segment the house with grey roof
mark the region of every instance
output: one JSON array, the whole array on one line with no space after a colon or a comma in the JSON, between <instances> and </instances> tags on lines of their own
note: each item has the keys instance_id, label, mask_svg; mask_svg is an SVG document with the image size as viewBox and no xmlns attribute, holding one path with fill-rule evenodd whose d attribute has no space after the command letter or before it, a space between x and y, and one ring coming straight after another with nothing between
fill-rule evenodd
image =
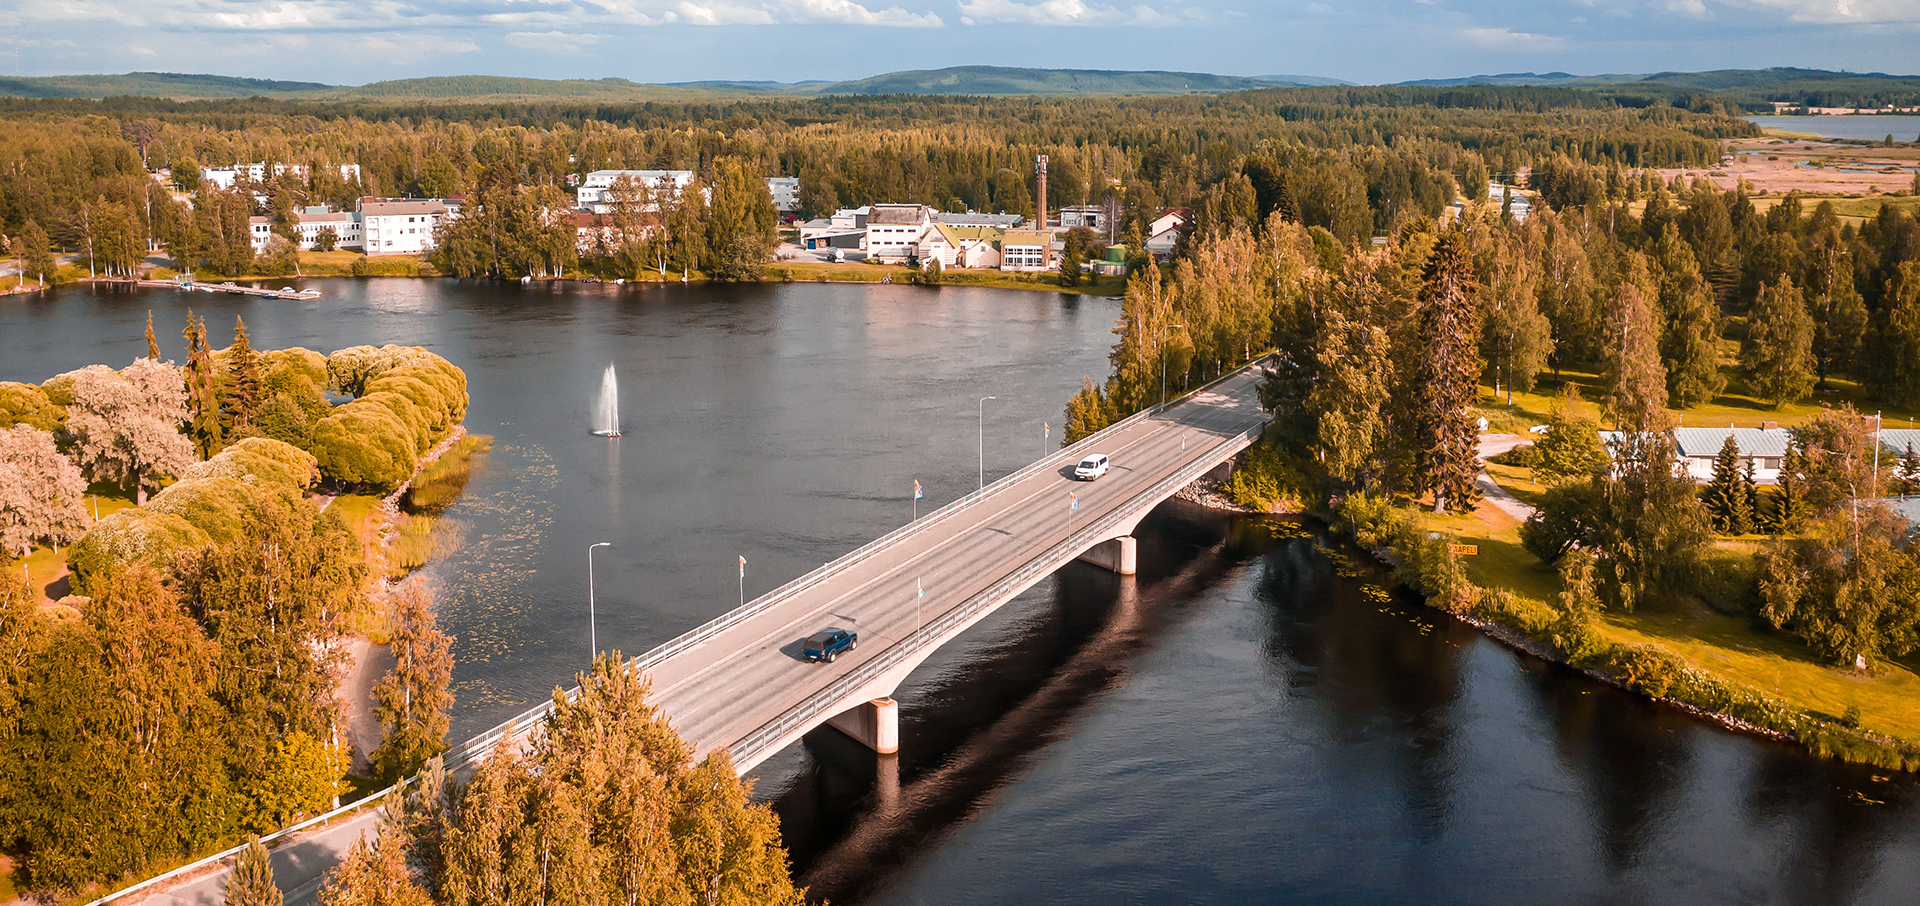
<instances>
[{"instance_id":1,"label":"house with grey roof","mask_svg":"<svg viewBox=\"0 0 1920 906\"><path fill-rule=\"evenodd\" d=\"M1677 463L1698 483L1711 481L1715 462L1727 438L1733 436L1742 465L1751 462L1756 482L1764 484L1776 483L1791 439L1788 431L1771 424L1764 428L1739 428L1681 427L1674 430ZM1615 450L1621 436L1619 432L1601 431L1600 436L1603 446L1611 453Z\"/></svg>"}]
</instances>

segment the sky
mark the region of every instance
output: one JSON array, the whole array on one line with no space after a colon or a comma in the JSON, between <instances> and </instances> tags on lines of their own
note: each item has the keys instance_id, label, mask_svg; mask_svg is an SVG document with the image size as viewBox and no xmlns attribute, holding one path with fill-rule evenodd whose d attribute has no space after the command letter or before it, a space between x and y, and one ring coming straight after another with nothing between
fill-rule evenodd
<instances>
[{"instance_id":1,"label":"sky","mask_svg":"<svg viewBox=\"0 0 1920 906\"><path fill-rule=\"evenodd\" d=\"M480 74L562 78L619 77L639 81L854 79L892 71L974 64L1060 68L1193 71L1238 75L1304 74L1371 83L1521 71L1588 74L1785 66L1917 74L1920 65L1920 0L1139 0L783 0L0 0L0 75L40 75L145 71L196 72L349 85L416 76Z\"/></svg>"}]
</instances>

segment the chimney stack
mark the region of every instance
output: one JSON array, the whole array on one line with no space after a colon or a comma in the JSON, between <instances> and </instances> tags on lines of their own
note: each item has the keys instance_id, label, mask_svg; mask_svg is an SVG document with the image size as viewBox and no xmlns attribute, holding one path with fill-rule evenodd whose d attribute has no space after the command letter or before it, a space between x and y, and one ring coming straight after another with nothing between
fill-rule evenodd
<instances>
[{"instance_id":1,"label":"chimney stack","mask_svg":"<svg viewBox=\"0 0 1920 906\"><path fill-rule=\"evenodd\" d=\"M1041 154L1036 157L1037 165L1037 199L1038 225L1040 229L1045 230L1048 226L1048 208L1047 175L1048 155Z\"/></svg>"}]
</instances>

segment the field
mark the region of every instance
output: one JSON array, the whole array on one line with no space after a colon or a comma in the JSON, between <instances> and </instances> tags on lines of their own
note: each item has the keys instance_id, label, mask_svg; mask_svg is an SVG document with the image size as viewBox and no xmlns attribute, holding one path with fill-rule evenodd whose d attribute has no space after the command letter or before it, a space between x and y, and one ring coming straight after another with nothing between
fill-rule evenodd
<instances>
[{"instance_id":1,"label":"field","mask_svg":"<svg viewBox=\"0 0 1920 906\"><path fill-rule=\"evenodd\" d=\"M1832 201L1841 217L1857 221L1876 215L1882 202L1920 210L1920 197L1914 196L1915 167L1920 165L1920 146L1881 147L1832 142L1815 137L1793 138L1771 133L1766 138L1729 141L1725 147L1733 162L1710 168L1657 169L1662 180L1706 178L1722 189L1732 190L1745 182L1753 193L1755 206L1763 210L1789 192L1800 192L1809 211L1823 201Z\"/></svg>"}]
</instances>

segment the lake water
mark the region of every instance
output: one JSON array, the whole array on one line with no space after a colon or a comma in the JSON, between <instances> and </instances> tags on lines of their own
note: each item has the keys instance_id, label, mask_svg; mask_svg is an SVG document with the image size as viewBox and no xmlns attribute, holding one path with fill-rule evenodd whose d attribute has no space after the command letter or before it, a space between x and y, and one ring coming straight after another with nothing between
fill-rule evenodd
<instances>
[{"instance_id":1,"label":"lake water","mask_svg":"<svg viewBox=\"0 0 1920 906\"><path fill-rule=\"evenodd\" d=\"M902 688L902 755L882 760L831 730L818 731L755 771L758 794L777 808L801 881L836 903L1799 903L1913 904L1920 889L1920 786L1910 777L1813 759L1797 749L1723 731L1503 648L1411 601L1368 595L1379 575L1296 525L1168 504L1141 526L1140 575L1130 581L1077 563L1013 602L926 663ZM988 480L1035 458L1083 374L1102 374L1117 308L1112 301L983 289L798 285L552 289L459 281L310 281L327 294L311 303L155 292L60 291L44 301L0 303L0 380L36 380L98 360L119 365L142 353L148 309L173 358L189 304L221 336L244 314L256 345L424 344L466 369L473 401L467 425L498 440L451 516L464 527L464 547L434 567L442 624L457 635L455 736L483 728L543 697L586 659L586 545L613 541L595 557L600 644L633 652L649 647L737 603L735 556L746 555L751 598L904 522L915 478L933 507L974 488L977 398L990 395L984 424ZM594 392L609 360L621 375L623 440L588 435Z\"/></svg>"},{"instance_id":2,"label":"lake water","mask_svg":"<svg viewBox=\"0 0 1920 906\"><path fill-rule=\"evenodd\" d=\"M1897 142L1912 142L1920 139L1920 115L1845 115L1841 116L1751 116L1746 118L1765 129L1814 134L1830 138L1881 141L1891 134Z\"/></svg>"}]
</instances>

